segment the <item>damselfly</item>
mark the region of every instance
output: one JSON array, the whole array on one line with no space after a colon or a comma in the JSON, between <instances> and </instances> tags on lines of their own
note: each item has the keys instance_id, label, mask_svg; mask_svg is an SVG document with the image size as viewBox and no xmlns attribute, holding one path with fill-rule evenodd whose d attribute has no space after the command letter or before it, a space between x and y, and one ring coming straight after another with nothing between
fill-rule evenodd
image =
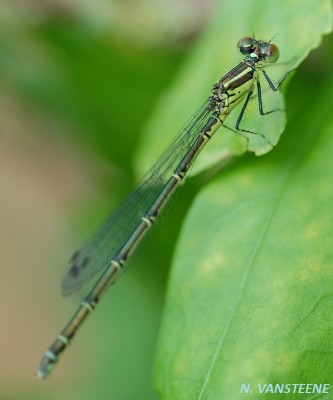
<instances>
[{"instance_id":1,"label":"damselfly","mask_svg":"<svg viewBox=\"0 0 333 400\"><path fill-rule=\"evenodd\" d=\"M209 98L184 127L162 156L145 176L139 185L108 219L101 228L81 250L74 253L64 274L62 285L63 294L67 296L75 294L79 296L81 303L75 314L44 355L39 366L37 376L43 379L49 374L87 316L96 306L101 296L111 284L116 281L136 248L150 229L166 204L184 179L196 157L218 129L224 122L230 112L244 99L244 102L235 125L235 131L241 134L257 134L239 127L247 106L256 88L260 115L265 115L273 111L264 112L258 68L262 71L264 77L273 91L278 90L288 73L276 87L263 68L269 63L275 63L279 57L278 47L272 43L245 37L238 42L238 47L244 58L239 64L223 75L213 87Z\"/></svg>"}]
</instances>

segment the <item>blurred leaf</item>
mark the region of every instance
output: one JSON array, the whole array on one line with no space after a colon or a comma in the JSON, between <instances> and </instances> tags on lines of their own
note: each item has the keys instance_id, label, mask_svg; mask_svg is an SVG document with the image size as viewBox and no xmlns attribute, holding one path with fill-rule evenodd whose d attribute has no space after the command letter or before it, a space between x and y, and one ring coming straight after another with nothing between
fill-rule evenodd
<instances>
[{"instance_id":1,"label":"blurred leaf","mask_svg":"<svg viewBox=\"0 0 333 400\"><path fill-rule=\"evenodd\" d=\"M267 159L246 164L229 177L218 179L201 192L187 218L174 260L173 272L171 277L157 364L158 385L163 394L162 398L232 398L236 400L242 383L286 383L290 382L323 383L331 382L333 364L331 356L332 340L333 274L332 270L333 250L332 225L333 188L332 137L333 125L329 99L333 92L333 79L326 96L315 96L316 109L299 123L293 123L285 134L299 137L289 149L283 148Z\"/></svg>"},{"instance_id":2,"label":"blurred leaf","mask_svg":"<svg viewBox=\"0 0 333 400\"><path fill-rule=\"evenodd\" d=\"M161 99L146 128L144 137L137 155L137 163L140 174L148 169L162 152L175 134L191 115L209 96L209 88L221 75L239 62L242 58L237 54L236 45L240 38L251 35L252 28L256 37L267 41L274 37L273 41L280 49L280 65L271 66L267 71L274 82L279 82L286 72L299 64L311 50L319 45L322 35L328 32L331 27L330 1L307 0L303 1L276 0L268 2L254 0L245 2L239 0L220 2L213 19L203 35L172 86ZM225 129L222 134L218 134L196 161L192 173L197 173L234 154L243 154L246 150L246 143L244 139ZM271 142L276 144L285 126L285 116L283 112L277 112L265 117L259 116L256 98L248 108L243 123L243 128L266 134ZM261 78L264 94L264 106L266 110L285 109L281 93L274 93L268 89L266 80ZM251 142L248 149L260 156L272 148L258 136L250 135ZM226 121L228 127L234 127L241 105L239 105Z\"/></svg>"},{"instance_id":3,"label":"blurred leaf","mask_svg":"<svg viewBox=\"0 0 333 400\"><path fill-rule=\"evenodd\" d=\"M281 144L263 160L248 156L227 176L220 175L207 187L201 191L187 217L177 249L168 289L168 296L159 343L156 364L156 381L162 399L236 399L244 397L240 392L241 384L250 384L254 394L259 383L329 383L332 379L332 340L333 274L332 270L333 250L332 224L333 188L332 184L333 120L330 109L333 90L332 65L332 36L326 46L327 55L316 52L302 78L302 67L297 72L287 96L289 123ZM317 6L323 6L323 2L317 3L301 17L312 25L299 31L299 35L311 34L314 22ZM313 395L288 394L288 398L314 398ZM260 394L263 399L273 398L274 394ZM313 74L305 75L313 63ZM327 9L326 18L330 21L331 10ZM330 393L319 398L331 399Z\"/></svg>"}]
</instances>

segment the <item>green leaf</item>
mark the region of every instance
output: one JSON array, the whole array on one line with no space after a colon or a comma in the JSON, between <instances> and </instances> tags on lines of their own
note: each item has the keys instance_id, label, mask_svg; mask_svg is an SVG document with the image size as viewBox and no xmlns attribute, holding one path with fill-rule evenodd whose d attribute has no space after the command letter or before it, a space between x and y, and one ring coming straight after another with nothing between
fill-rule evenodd
<instances>
[{"instance_id":1,"label":"green leaf","mask_svg":"<svg viewBox=\"0 0 333 400\"><path fill-rule=\"evenodd\" d=\"M253 391L249 398L258 399L258 384L317 383L331 383L333 366L332 352L333 302L333 212L333 135L333 118L331 110L333 87L332 69L333 45L331 36L323 53L317 52L305 69L300 68L291 83L287 98L289 122L281 142L274 151L264 158L247 157L229 170L229 174L221 174L208 186L200 192L187 216L177 248L169 284L167 300L159 342L155 369L156 383L162 399L232 399L245 398L240 392L242 384L250 384ZM303 24L300 29L295 21L300 17L294 8L295 18L288 20L303 42L311 43L304 36L312 35L315 29L319 38L319 25L314 22L324 9L324 2L309 2L303 7L297 1ZM288 393L288 399L331 399L331 394L304 394ZM260 394L260 399L285 398L283 394ZM284 13L284 2L280 2L282 10L273 12L275 23ZM326 1L326 19L331 22L331 3Z\"/></svg>"},{"instance_id":2,"label":"green leaf","mask_svg":"<svg viewBox=\"0 0 333 400\"><path fill-rule=\"evenodd\" d=\"M311 50L319 45L322 35L330 31L332 21L330 1L304 0L300 1L276 0L267 2L254 0L245 2L240 0L223 1L217 6L215 17L209 24L181 70L174 83L160 100L148 123L138 152L136 165L140 175L148 169L167 146L176 133L199 106L208 98L212 84L242 59L236 48L237 41L244 36L251 36L252 28L256 37L265 40L269 40L274 37L273 41L280 49L280 64L266 69L274 82L279 82L286 72L299 64ZM199 172L232 155L244 153L247 149L246 140L223 128L223 134L218 135L199 157L194 166L192 174ZM285 116L283 112L276 112L264 118L259 115L256 98L247 110L243 123L243 128L265 134L271 143L276 144L285 127ZM261 79L265 94L265 110L285 109L281 93L274 93L268 90L265 79ZM271 146L259 136L250 135L249 150L261 155L271 150ZM228 127L234 127L241 105L227 119Z\"/></svg>"}]
</instances>

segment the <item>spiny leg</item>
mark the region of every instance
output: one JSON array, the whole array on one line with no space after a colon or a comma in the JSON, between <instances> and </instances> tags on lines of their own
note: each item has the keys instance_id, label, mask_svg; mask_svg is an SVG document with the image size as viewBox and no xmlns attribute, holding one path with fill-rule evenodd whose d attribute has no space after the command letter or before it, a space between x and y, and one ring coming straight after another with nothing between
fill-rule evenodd
<instances>
[{"instance_id":1,"label":"spiny leg","mask_svg":"<svg viewBox=\"0 0 333 400\"><path fill-rule=\"evenodd\" d=\"M262 99L262 94L261 85L259 79L257 81L257 87L258 101L259 111L261 115L265 115L278 111L285 111L287 110L277 108L277 109L272 110L265 112L264 113ZM274 85L272 81L264 70L262 70L264 76L270 87L274 92L277 91L291 71L291 70L287 72L277 86Z\"/></svg>"},{"instance_id":2,"label":"spiny leg","mask_svg":"<svg viewBox=\"0 0 333 400\"><path fill-rule=\"evenodd\" d=\"M279 109L279 108L265 112L263 109L262 95L262 91L261 86L259 79L258 79L256 85L257 83L257 93L258 101L259 111L261 115L265 115L278 111L287 111L284 109ZM297 68L289 70L289 71L284 75L282 79L278 84L276 87L268 75L263 69L262 71L264 76L270 87L273 92L277 91L282 84L292 71L293 71Z\"/></svg>"},{"instance_id":3,"label":"spiny leg","mask_svg":"<svg viewBox=\"0 0 333 400\"><path fill-rule=\"evenodd\" d=\"M237 132L241 134L241 132L248 133L255 135L259 135L261 137L273 148L274 146L267 138L265 135L259 132L255 132L253 131L240 128L240 124L243 118L244 114L245 111L252 96L253 92L254 91L250 91L247 95L241 110L238 116L235 126L236 132ZM259 84L258 98L259 106L259 110L263 111L262 110L263 106L262 108L261 89ZM243 134L242 136L246 138L247 142L249 142L249 140L248 136Z\"/></svg>"},{"instance_id":4,"label":"spiny leg","mask_svg":"<svg viewBox=\"0 0 333 400\"><path fill-rule=\"evenodd\" d=\"M278 90L279 88L283 83L289 75L292 72L296 70L296 68L294 68L286 72L282 79L278 84L279 85L275 86L271 79L269 77L267 73L262 68L262 72L264 76L270 87L274 92Z\"/></svg>"},{"instance_id":5,"label":"spiny leg","mask_svg":"<svg viewBox=\"0 0 333 400\"><path fill-rule=\"evenodd\" d=\"M247 95L240 112L237 118L234 129L223 123L223 127L241 136L246 139L247 144L247 148L249 148L249 139L248 134L250 134L257 135L261 137L273 148L274 146L267 138L265 135L258 132L253 131L240 128L240 124L243 118L244 114L249 102L251 99L253 93L252 89Z\"/></svg>"},{"instance_id":6,"label":"spiny leg","mask_svg":"<svg viewBox=\"0 0 333 400\"><path fill-rule=\"evenodd\" d=\"M240 124L243 118L244 113L254 91L250 91L247 96L241 110L236 122L235 127L237 133L243 132L258 135L262 137L272 148L275 146L270 142L265 135L260 133L240 128ZM265 112L263 108L262 95L262 91L261 86L259 78L256 83L257 88L258 104L260 115L264 116L277 111L286 111L283 109L276 109L269 111ZM291 69L284 75L282 79L276 87L272 81L264 70L262 70L264 76L270 87L274 92L278 90L288 76L294 69ZM249 138L245 135L241 135L246 138L247 142L249 142Z\"/></svg>"}]
</instances>

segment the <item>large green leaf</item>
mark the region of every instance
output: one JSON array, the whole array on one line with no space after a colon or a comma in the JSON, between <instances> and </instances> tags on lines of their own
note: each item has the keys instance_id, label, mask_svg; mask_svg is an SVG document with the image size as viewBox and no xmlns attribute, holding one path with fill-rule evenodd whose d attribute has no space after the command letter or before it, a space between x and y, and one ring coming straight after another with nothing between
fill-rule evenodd
<instances>
[{"instance_id":1,"label":"large green leaf","mask_svg":"<svg viewBox=\"0 0 333 400\"><path fill-rule=\"evenodd\" d=\"M156 362L156 382L162 399L236 399L245 397L240 392L242 384L251 386L253 395L248 398L258 398L258 384L317 383L331 383L333 367L332 351L333 303L333 186L332 182L333 172L333 120L331 110L333 81L332 74L332 37L324 53L316 56L312 75L303 76L300 68L288 93L289 123L281 144L265 158L257 159L249 156L225 174L221 174L207 187L201 191L187 217L174 259ZM304 8L300 8L303 20L312 22L298 31L297 22L292 24L299 36L314 33L316 6L323 7L324 2L314 3L313 8L303 2ZM329 394L287 394L289 399L332 399L332 387ZM260 394L260 399L285 398L285 394ZM303 73L311 71L311 63ZM274 20L281 16L274 13ZM330 20L328 8L326 17Z\"/></svg>"},{"instance_id":2,"label":"large green leaf","mask_svg":"<svg viewBox=\"0 0 333 400\"><path fill-rule=\"evenodd\" d=\"M157 156L163 151L179 129L193 113L209 96L211 86L227 71L242 59L235 48L240 37L251 36L253 30L257 38L269 40L276 35L273 40L280 49L280 65L275 65L267 70L274 82L279 82L286 72L300 63L312 49L319 45L322 34L329 31L331 24L330 1L304 0L291 1L285 0L257 1L230 0L221 2L217 7L215 17L208 26L174 83L161 99L147 125L141 145L137 155L137 164L141 174L151 167ZM224 128L223 134L218 135L214 140L198 158L191 174L198 172L231 155L244 153L247 149L245 139ZM283 112L277 112L265 118L259 117L257 101L253 101L247 110L243 125L247 129L265 134L272 143L276 144L285 127L285 116ZM265 93L265 110L284 109L283 99L280 93L274 93L269 90L264 79L261 79ZM259 136L250 135L251 142L249 150L261 156L272 148ZM234 127L240 105L227 120L227 126Z\"/></svg>"}]
</instances>

